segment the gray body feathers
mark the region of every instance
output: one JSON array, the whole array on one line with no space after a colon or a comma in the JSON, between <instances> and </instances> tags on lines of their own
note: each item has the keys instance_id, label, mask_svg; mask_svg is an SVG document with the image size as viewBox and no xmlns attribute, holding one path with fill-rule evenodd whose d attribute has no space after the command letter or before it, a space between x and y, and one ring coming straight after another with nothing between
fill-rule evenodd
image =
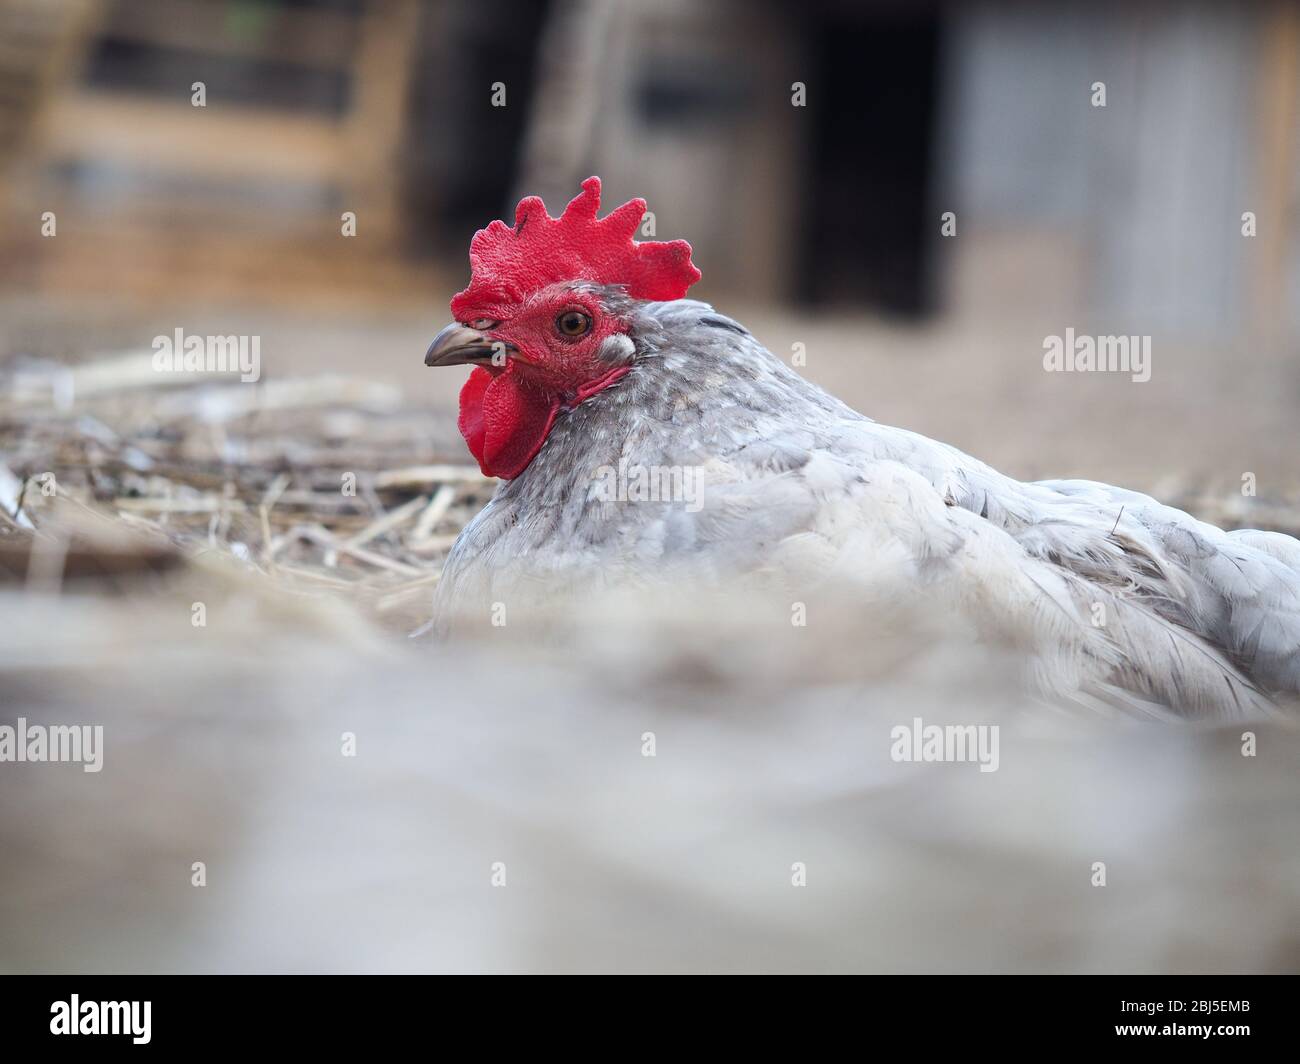
<instances>
[{"instance_id":1,"label":"gray body feathers","mask_svg":"<svg viewBox=\"0 0 1300 1064\"><path fill-rule=\"evenodd\" d=\"M805 380L763 348L743 327L693 299L636 307L634 368L614 385L561 416L534 461L465 528L447 562L436 605L443 628L457 611L559 588L578 593L607 586L758 578L797 597L823 587L882 596L927 595L963 616L983 636L1024 647L1033 663L1033 683L1051 694L1145 713L1237 717L1269 710L1274 695L1300 694L1300 540L1255 530L1225 532L1138 493L1086 481L1018 482L945 444L869 420ZM602 494L600 477L619 469L687 470L699 498L631 502Z\"/></svg>"}]
</instances>

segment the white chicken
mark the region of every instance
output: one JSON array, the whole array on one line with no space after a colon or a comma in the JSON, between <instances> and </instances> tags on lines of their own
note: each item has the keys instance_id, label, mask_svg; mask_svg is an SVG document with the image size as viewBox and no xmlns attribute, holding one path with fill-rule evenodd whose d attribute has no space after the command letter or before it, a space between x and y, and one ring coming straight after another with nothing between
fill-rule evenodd
<instances>
[{"instance_id":1,"label":"white chicken","mask_svg":"<svg viewBox=\"0 0 1300 1064\"><path fill-rule=\"evenodd\" d=\"M534 196L519 203L514 228L496 221L473 238L471 285L451 301L455 319L428 348L426 365L476 365L461 395L460 429L485 473L503 479L491 503L463 530L446 564L435 607L443 629L454 615L531 591L662 584L688 589L758 578L799 598L820 588L862 595L926 597L963 618L982 636L1029 650L1037 687L1067 699L1190 716L1250 716L1300 692L1300 540L1254 529L1227 533L1138 493L1087 481L1018 482L947 445L864 417L807 381L767 351L743 326L684 294L699 277L686 243L633 242L646 204L636 199L598 220L600 182L592 177L558 220Z\"/></svg>"}]
</instances>

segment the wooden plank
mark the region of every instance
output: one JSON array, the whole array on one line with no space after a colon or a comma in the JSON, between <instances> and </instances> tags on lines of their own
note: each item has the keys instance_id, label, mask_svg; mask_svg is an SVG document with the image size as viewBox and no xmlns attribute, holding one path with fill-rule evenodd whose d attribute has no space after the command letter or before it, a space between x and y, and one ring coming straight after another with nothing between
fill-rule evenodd
<instances>
[{"instance_id":1,"label":"wooden plank","mask_svg":"<svg viewBox=\"0 0 1300 1064\"><path fill-rule=\"evenodd\" d=\"M1264 13L1262 62L1258 65L1257 86L1258 125L1255 132L1255 179L1259 197L1257 212L1259 252L1255 270L1249 281L1254 297L1253 321L1266 341L1276 341L1286 327L1288 255L1298 236L1290 205L1297 148L1297 90L1300 85L1300 14L1292 4L1277 3Z\"/></svg>"},{"instance_id":2,"label":"wooden plank","mask_svg":"<svg viewBox=\"0 0 1300 1064\"><path fill-rule=\"evenodd\" d=\"M123 95L76 92L52 103L46 127L49 160L56 162L94 161L200 174L206 179L277 177L304 180L334 177L344 170L345 156L340 125L331 120L230 105L197 109L187 102L159 102Z\"/></svg>"},{"instance_id":3,"label":"wooden plank","mask_svg":"<svg viewBox=\"0 0 1300 1064\"><path fill-rule=\"evenodd\" d=\"M397 227L399 215L399 188L393 177L398 165L397 153L406 127L406 105L414 59L420 12L414 0L375 0L363 20L360 44L352 72L353 102L344 122L350 163L349 208L365 213L366 232L381 240L391 240Z\"/></svg>"}]
</instances>

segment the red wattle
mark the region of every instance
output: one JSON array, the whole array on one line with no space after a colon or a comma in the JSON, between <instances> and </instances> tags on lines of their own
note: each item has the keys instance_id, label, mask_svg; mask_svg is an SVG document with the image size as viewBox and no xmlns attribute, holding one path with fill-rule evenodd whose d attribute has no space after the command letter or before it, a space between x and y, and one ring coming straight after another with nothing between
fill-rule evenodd
<instances>
[{"instance_id":1,"label":"red wattle","mask_svg":"<svg viewBox=\"0 0 1300 1064\"><path fill-rule=\"evenodd\" d=\"M560 408L560 400L523 382L510 363L505 370L495 375L483 367L476 367L460 393L460 411L458 426L485 476L512 479L524 470L541 448Z\"/></svg>"},{"instance_id":2,"label":"red wattle","mask_svg":"<svg viewBox=\"0 0 1300 1064\"><path fill-rule=\"evenodd\" d=\"M483 465L484 443L486 432L483 410L483 393L492 380L492 373L481 367L475 367L459 393L459 407L458 428L485 475L492 476Z\"/></svg>"},{"instance_id":3,"label":"red wattle","mask_svg":"<svg viewBox=\"0 0 1300 1064\"><path fill-rule=\"evenodd\" d=\"M485 476L512 479L524 471L541 448L562 406L561 399L529 385L517 374L513 363L509 363L504 371L496 375L481 366L474 369L460 392L459 429ZM630 367L622 366L579 388L564 405L570 408L598 393L626 374Z\"/></svg>"}]
</instances>

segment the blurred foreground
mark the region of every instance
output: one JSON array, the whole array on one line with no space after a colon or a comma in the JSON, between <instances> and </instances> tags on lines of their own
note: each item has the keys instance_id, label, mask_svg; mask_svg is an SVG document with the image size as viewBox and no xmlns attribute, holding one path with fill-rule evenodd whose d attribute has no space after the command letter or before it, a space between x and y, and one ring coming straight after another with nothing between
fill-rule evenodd
<instances>
[{"instance_id":1,"label":"blurred foreground","mask_svg":"<svg viewBox=\"0 0 1300 1064\"><path fill-rule=\"evenodd\" d=\"M934 619L866 608L792 629L785 611L601 607L559 620L550 645L540 647L499 628L446 648L386 640L337 598L291 595L225 565L156 578L150 596L109 597L90 587L56 598L4 591L0 610L23 621L0 628L7 719L105 725L104 766L97 774L71 764L8 764L0 775L0 967L13 971L790 971L1291 971L1300 963L1300 831L1295 816L1300 731L1275 724L1257 725L1258 757L1242 757L1241 729L1194 730L1084 719L1025 702L1008 686L1013 667L948 635ZM890 761L890 728L913 721L1001 725L999 769ZM191 627L194 601L206 602L207 627ZM1106 886L1092 886L1098 860L1106 864ZM201 860L207 885L190 884Z\"/></svg>"}]
</instances>

